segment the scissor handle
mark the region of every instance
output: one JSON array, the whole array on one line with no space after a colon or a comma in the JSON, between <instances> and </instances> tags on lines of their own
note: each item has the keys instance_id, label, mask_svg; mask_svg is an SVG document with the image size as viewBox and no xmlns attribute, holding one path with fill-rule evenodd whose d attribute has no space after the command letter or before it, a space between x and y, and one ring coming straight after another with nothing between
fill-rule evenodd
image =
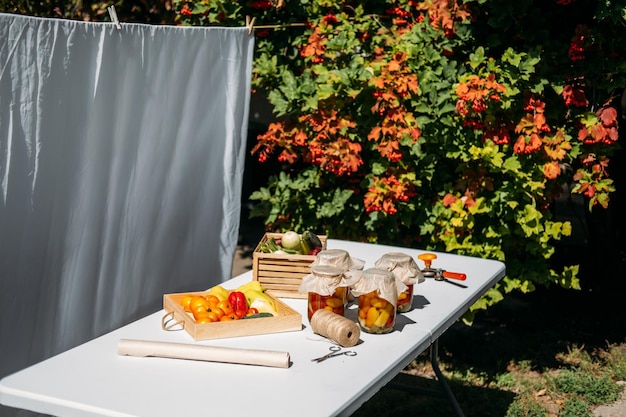
<instances>
[{"instance_id":1,"label":"scissor handle","mask_svg":"<svg viewBox=\"0 0 626 417\"><path fill-rule=\"evenodd\" d=\"M455 272L443 271L442 274L443 277L446 278L464 281L465 279L466 281L466 274L462 273Z\"/></svg>"},{"instance_id":2,"label":"scissor handle","mask_svg":"<svg viewBox=\"0 0 626 417\"><path fill-rule=\"evenodd\" d=\"M330 346L329 349L332 352L339 352L342 348L338 346Z\"/></svg>"}]
</instances>

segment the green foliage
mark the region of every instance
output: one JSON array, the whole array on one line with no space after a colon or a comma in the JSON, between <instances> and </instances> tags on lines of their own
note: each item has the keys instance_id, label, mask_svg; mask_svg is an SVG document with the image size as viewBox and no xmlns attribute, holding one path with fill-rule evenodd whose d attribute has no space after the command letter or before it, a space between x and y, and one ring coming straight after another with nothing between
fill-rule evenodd
<instances>
[{"instance_id":1,"label":"green foliage","mask_svg":"<svg viewBox=\"0 0 626 417\"><path fill-rule=\"evenodd\" d=\"M119 0L114 2L85 0L69 2L54 0L38 0L34 1L16 0L0 0L0 12L19 14L42 17L61 18L88 21L111 21L106 7L111 5L115 6L118 17L123 22L133 22L159 24L173 24L176 16L170 2L162 0L139 0L123 1Z\"/></svg>"},{"instance_id":2,"label":"green foliage","mask_svg":"<svg viewBox=\"0 0 626 417\"><path fill-rule=\"evenodd\" d=\"M526 398L518 398L510 405L505 416L506 417L548 417L549 415L543 406L536 402L530 400Z\"/></svg>"},{"instance_id":3,"label":"green foliage","mask_svg":"<svg viewBox=\"0 0 626 417\"><path fill-rule=\"evenodd\" d=\"M556 391L568 394L581 399L590 404L595 405L611 403L617 400L621 392L622 388L613 381L606 375L597 376L591 373L577 369L563 370L550 380Z\"/></svg>"},{"instance_id":4,"label":"green foliage","mask_svg":"<svg viewBox=\"0 0 626 417\"><path fill-rule=\"evenodd\" d=\"M626 381L626 345L618 345L610 348L610 352L609 359L606 364L612 376L612 380L622 381Z\"/></svg>"},{"instance_id":5,"label":"green foliage","mask_svg":"<svg viewBox=\"0 0 626 417\"><path fill-rule=\"evenodd\" d=\"M270 229L313 229L332 237L401 245L501 260L507 264L507 277L472 308L466 319L470 321L475 311L489 307L511 291L533 292L537 285L579 289L578 265L550 266L556 243L572 233L571 224L552 218L551 204L566 188L585 196L590 208L607 206L614 187L607 166L616 146L617 120L616 99L626 84L626 47L618 35L625 27L624 6L615 1L569 0L511 2L507 0L426 1L394 0L363 2L312 0L299 2L269 1L238 2L230 1L199 2L179 0L174 2L181 24L242 26L246 17L255 18L256 52L253 70L253 88L267 97L279 119L258 137L253 152L261 162L274 160L290 168L250 196L256 205L251 215L263 218Z\"/></svg>"},{"instance_id":6,"label":"green foliage","mask_svg":"<svg viewBox=\"0 0 626 417\"><path fill-rule=\"evenodd\" d=\"M569 398L565 400L560 416L563 417L591 417L594 415L590 410L589 404L581 400Z\"/></svg>"}]
</instances>

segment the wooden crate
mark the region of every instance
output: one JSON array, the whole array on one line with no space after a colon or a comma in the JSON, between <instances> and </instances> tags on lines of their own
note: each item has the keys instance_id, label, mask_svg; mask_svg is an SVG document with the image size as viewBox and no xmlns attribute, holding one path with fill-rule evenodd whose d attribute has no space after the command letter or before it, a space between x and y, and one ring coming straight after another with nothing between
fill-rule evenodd
<instances>
[{"instance_id":1,"label":"wooden crate","mask_svg":"<svg viewBox=\"0 0 626 417\"><path fill-rule=\"evenodd\" d=\"M259 281L264 289L269 293L276 297L291 298L307 298L307 294L300 294L298 290L303 277L311 273L310 265L315 260L315 256L311 255L291 255L267 253L262 252L260 248L261 244L266 242L271 238L282 238L282 233L266 233L253 252L253 279ZM324 249L326 249L327 236L322 235L318 235Z\"/></svg>"},{"instance_id":2,"label":"wooden crate","mask_svg":"<svg viewBox=\"0 0 626 417\"><path fill-rule=\"evenodd\" d=\"M220 322L197 324L192 314L184 311L181 301L184 296L190 294L203 295L207 292L191 292L187 293L165 294L163 300L164 309L167 313L163 317L162 324L163 330L170 330L182 328L186 331L196 340L203 340L225 338L302 330L302 315L281 301L270 295L273 299L279 314L278 316Z\"/></svg>"}]
</instances>

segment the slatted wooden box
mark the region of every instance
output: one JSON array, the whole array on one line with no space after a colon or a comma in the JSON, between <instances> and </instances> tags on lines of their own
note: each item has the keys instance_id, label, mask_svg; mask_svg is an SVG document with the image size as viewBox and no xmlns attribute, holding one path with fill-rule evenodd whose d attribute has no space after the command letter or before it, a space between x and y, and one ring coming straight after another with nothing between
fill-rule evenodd
<instances>
[{"instance_id":1,"label":"slatted wooden box","mask_svg":"<svg viewBox=\"0 0 626 417\"><path fill-rule=\"evenodd\" d=\"M262 243L266 242L271 238L282 238L282 233L265 233L265 234L253 252L253 279L259 281L264 289L269 293L276 297L291 298L307 298L307 294L300 294L298 290L303 277L311 273L311 264L315 259L315 255L291 255L267 253L262 252L260 248ZM327 237L323 235L318 235L324 249L326 249Z\"/></svg>"},{"instance_id":2,"label":"slatted wooden box","mask_svg":"<svg viewBox=\"0 0 626 417\"><path fill-rule=\"evenodd\" d=\"M184 296L190 294L206 295L206 292L189 292L185 293L165 294L163 300L164 309L167 313L163 316L162 325L163 330L175 330L181 327L196 340L202 340L226 338L302 330L302 315L283 302L268 294L273 299L279 316L235 320L231 321L197 324L192 314L185 311L180 302Z\"/></svg>"}]
</instances>

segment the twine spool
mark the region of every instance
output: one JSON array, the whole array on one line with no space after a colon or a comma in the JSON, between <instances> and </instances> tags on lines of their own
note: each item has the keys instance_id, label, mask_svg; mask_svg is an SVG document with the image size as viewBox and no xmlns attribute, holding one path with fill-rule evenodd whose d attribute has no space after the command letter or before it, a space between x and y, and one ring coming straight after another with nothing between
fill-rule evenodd
<instances>
[{"instance_id":1,"label":"twine spool","mask_svg":"<svg viewBox=\"0 0 626 417\"><path fill-rule=\"evenodd\" d=\"M313 315L310 321L312 329L315 333L328 338L343 347L350 347L354 346L358 343L360 336L360 327L354 322L342 316L326 310L317 310Z\"/></svg>"}]
</instances>

